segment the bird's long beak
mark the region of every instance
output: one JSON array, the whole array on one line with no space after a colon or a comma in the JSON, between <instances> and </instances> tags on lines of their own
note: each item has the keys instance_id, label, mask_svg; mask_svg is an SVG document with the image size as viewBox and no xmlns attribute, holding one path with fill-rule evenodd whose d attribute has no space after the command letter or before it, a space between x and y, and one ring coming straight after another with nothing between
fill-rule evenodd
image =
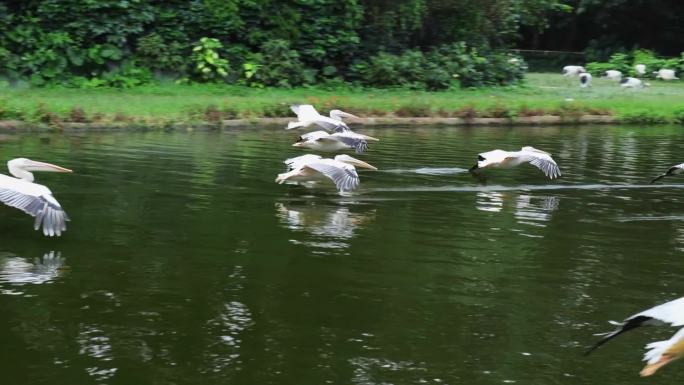
<instances>
[{"instance_id":1,"label":"bird's long beak","mask_svg":"<svg viewBox=\"0 0 684 385\"><path fill-rule=\"evenodd\" d=\"M374 137L369 136L362 134L358 134L361 135L364 139L374 141L378 141L380 140Z\"/></svg>"},{"instance_id":2,"label":"bird's long beak","mask_svg":"<svg viewBox=\"0 0 684 385\"><path fill-rule=\"evenodd\" d=\"M338 110L336 112L338 116L339 116L347 118L351 118L360 119L359 117L353 114Z\"/></svg>"},{"instance_id":3,"label":"bird's long beak","mask_svg":"<svg viewBox=\"0 0 684 385\"><path fill-rule=\"evenodd\" d=\"M349 164L350 163L356 167L359 167L373 170L377 170L377 168L363 161L353 158L352 159L354 160L349 160Z\"/></svg>"},{"instance_id":4,"label":"bird's long beak","mask_svg":"<svg viewBox=\"0 0 684 385\"><path fill-rule=\"evenodd\" d=\"M479 168L477 164L476 164L470 168L469 171L470 172L474 172L478 170Z\"/></svg>"},{"instance_id":5,"label":"bird's long beak","mask_svg":"<svg viewBox=\"0 0 684 385\"><path fill-rule=\"evenodd\" d=\"M25 167L26 171L31 171L54 172L71 173L74 172L70 169L64 168L53 164L35 161L30 160Z\"/></svg>"},{"instance_id":6,"label":"bird's long beak","mask_svg":"<svg viewBox=\"0 0 684 385\"><path fill-rule=\"evenodd\" d=\"M291 145L294 147L305 147L305 143L307 142L304 141L298 141L294 143Z\"/></svg>"}]
</instances>

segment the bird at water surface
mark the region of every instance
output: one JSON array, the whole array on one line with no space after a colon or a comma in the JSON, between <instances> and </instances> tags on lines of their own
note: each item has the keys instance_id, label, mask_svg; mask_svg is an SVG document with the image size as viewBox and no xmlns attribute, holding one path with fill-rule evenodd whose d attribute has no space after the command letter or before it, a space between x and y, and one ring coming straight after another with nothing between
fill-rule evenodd
<instances>
[{"instance_id":1,"label":"bird at water surface","mask_svg":"<svg viewBox=\"0 0 684 385\"><path fill-rule=\"evenodd\" d=\"M71 173L71 170L48 163L39 162L24 158L18 158L8 161L8 170L13 177L0 174L0 201L7 205L21 210L35 218L34 225L35 230L42 228L43 234L47 236L60 236L62 232L66 230L66 222L70 219L47 187L34 182L33 171L54 172L60 172Z\"/></svg>"},{"instance_id":2,"label":"bird at water surface","mask_svg":"<svg viewBox=\"0 0 684 385\"><path fill-rule=\"evenodd\" d=\"M684 326L684 297L654 307L634 315L628 318L622 323L612 321L611 324L615 324L619 327L611 332L600 334L604 337L591 347L585 354L586 356L602 345L621 334L641 326L658 326L668 324L675 327ZM646 345L647 352L644 355L644 360L647 364L640 373L641 376L648 376L652 375L663 366L676 359L681 357L684 352L684 328L682 328L669 339L667 340L650 343Z\"/></svg>"},{"instance_id":3,"label":"bird at water surface","mask_svg":"<svg viewBox=\"0 0 684 385\"><path fill-rule=\"evenodd\" d=\"M328 117L319 114L312 105L303 104L301 105L294 105L290 106L291 110L297 115L298 121L296 122L289 122L286 129L304 128L313 125L317 125L329 131L341 132L350 130L346 123L341 119L346 118L358 118L357 116L340 110L331 110Z\"/></svg>"},{"instance_id":4,"label":"bird at water surface","mask_svg":"<svg viewBox=\"0 0 684 385\"><path fill-rule=\"evenodd\" d=\"M496 167L513 167L524 163L528 163L538 168L548 177L552 179L561 176L560 169L549 153L540 150L530 146L526 146L519 151L504 151L499 149L483 153L478 154L478 162L469 170L472 172L477 172L481 169Z\"/></svg>"},{"instance_id":5,"label":"bird at water surface","mask_svg":"<svg viewBox=\"0 0 684 385\"><path fill-rule=\"evenodd\" d=\"M286 181L301 182L315 182L321 180L329 179L333 181L340 192L349 192L354 190L360 183L359 177L355 167L377 170L377 168L367 163L347 155L337 155L334 159L326 158L316 155L309 154L289 159L284 162L288 167L288 171L278 175L275 181L281 184Z\"/></svg>"},{"instance_id":6,"label":"bird at water surface","mask_svg":"<svg viewBox=\"0 0 684 385\"><path fill-rule=\"evenodd\" d=\"M331 134L324 131L316 131L302 135L299 138L293 145L295 147L306 148L319 151L332 152L347 149L354 149L356 153L361 154L367 150L368 146L368 141L379 141L376 138L361 134L348 130L349 131L337 132Z\"/></svg>"}]
</instances>

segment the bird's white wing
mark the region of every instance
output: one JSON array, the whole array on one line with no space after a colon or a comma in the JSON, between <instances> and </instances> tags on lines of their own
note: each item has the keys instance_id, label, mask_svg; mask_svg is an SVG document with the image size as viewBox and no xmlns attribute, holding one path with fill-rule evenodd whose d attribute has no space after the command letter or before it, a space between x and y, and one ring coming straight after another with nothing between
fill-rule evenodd
<instances>
[{"instance_id":1,"label":"bird's white wing","mask_svg":"<svg viewBox=\"0 0 684 385\"><path fill-rule=\"evenodd\" d=\"M671 348L678 342L684 338L684 327L676 333L668 340L654 342L646 345L647 352L644 355L644 361L648 361L649 364L653 364L659 361L664 353L665 353Z\"/></svg>"},{"instance_id":2,"label":"bird's white wing","mask_svg":"<svg viewBox=\"0 0 684 385\"><path fill-rule=\"evenodd\" d=\"M334 182L340 192L349 192L354 190L359 184L359 178L354 167L329 159L322 159L318 161L306 164L307 167L319 172Z\"/></svg>"},{"instance_id":3,"label":"bird's white wing","mask_svg":"<svg viewBox=\"0 0 684 385\"><path fill-rule=\"evenodd\" d=\"M47 187L17 179L3 176L0 188L0 201L7 205L21 210L35 218L34 227L37 230L42 227L43 234L47 236L60 236L62 232L66 230L66 222L70 219ZM11 185L8 185L8 179Z\"/></svg>"},{"instance_id":4,"label":"bird's white wing","mask_svg":"<svg viewBox=\"0 0 684 385\"><path fill-rule=\"evenodd\" d=\"M284 161L290 170L299 168L309 163L317 161L321 159L321 156L310 154L299 156L294 158L290 158Z\"/></svg>"},{"instance_id":5,"label":"bird's white wing","mask_svg":"<svg viewBox=\"0 0 684 385\"><path fill-rule=\"evenodd\" d=\"M291 110L297 115L299 121L312 121L317 119L321 116L312 105L306 104L301 105L294 105L290 106Z\"/></svg>"},{"instance_id":6,"label":"bird's white wing","mask_svg":"<svg viewBox=\"0 0 684 385\"><path fill-rule=\"evenodd\" d=\"M307 141L314 140L327 137L331 135L328 132L324 131L316 131L308 133L307 133L300 136L301 139Z\"/></svg>"},{"instance_id":7,"label":"bird's white wing","mask_svg":"<svg viewBox=\"0 0 684 385\"><path fill-rule=\"evenodd\" d=\"M559 177L561 174L560 170L556 163L548 153L529 147L524 147L519 156L520 156L526 161L538 168L548 177L552 179Z\"/></svg>"},{"instance_id":8,"label":"bird's white wing","mask_svg":"<svg viewBox=\"0 0 684 385\"><path fill-rule=\"evenodd\" d=\"M654 307L628 318L626 321L628 321L641 316L644 317L648 317L673 326L684 326L684 297L671 301Z\"/></svg>"}]
</instances>

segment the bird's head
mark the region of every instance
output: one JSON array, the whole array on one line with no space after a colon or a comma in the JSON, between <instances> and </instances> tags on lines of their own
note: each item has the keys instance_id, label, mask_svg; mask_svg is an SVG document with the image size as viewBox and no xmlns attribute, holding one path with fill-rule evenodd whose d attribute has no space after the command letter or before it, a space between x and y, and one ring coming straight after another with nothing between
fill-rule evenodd
<instances>
[{"instance_id":1,"label":"bird's head","mask_svg":"<svg viewBox=\"0 0 684 385\"><path fill-rule=\"evenodd\" d=\"M11 174L16 177L24 180L33 181L33 177L32 172L38 171L47 172L59 172L70 173L74 171L53 164L36 161L25 158L16 158L8 162L8 168Z\"/></svg>"},{"instance_id":2,"label":"bird's head","mask_svg":"<svg viewBox=\"0 0 684 385\"><path fill-rule=\"evenodd\" d=\"M369 169L373 170L377 170L377 168L365 162L345 154L341 154L343 155L338 155L333 158L337 161L352 165L352 166Z\"/></svg>"},{"instance_id":3,"label":"bird's head","mask_svg":"<svg viewBox=\"0 0 684 385\"><path fill-rule=\"evenodd\" d=\"M494 158L493 156L494 151L490 151L490 152L478 154L477 159L477 163L469 170L472 172L482 168L485 168L491 166L497 162Z\"/></svg>"}]
</instances>

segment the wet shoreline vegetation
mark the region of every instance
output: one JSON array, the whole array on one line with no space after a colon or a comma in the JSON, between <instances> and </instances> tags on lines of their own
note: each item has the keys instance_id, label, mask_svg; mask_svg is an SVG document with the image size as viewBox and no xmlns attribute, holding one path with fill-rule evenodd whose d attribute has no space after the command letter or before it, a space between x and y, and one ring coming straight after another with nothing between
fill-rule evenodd
<instances>
[{"instance_id":1,"label":"wet shoreline vegetation","mask_svg":"<svg viewBox=\"0 0 684 385\"><path fill-rule=\"evenodd\" d=\"M415 123L405 118L418 119L420 123L444 123L448 124L565 123L595 123L684 124L684 82L653 81L652 86L642 89L622 89L618 83L605 79L596 79L591 89L580 89L573 78L564 78L558 74L528 74L524 85L466 90L456 89L439 92L420 91L402 88L390 89L318 88L266 89L210 84L141 86L129 89L100 88L89 90L58 87L31 88L9 87L0 88L0 128L11 129L29 126L40 126L58 130L67 127L89 128L109 126L163 128L182 126L220 127L225 125L280 124L280 120L294 117L288 106L295 103L311 103L324 112L337 107L367 119L365 123L373 123L374 117L382 124L398 124ZM588 116L606 119L583 119Z\"/></svg>"}]
</instances>

